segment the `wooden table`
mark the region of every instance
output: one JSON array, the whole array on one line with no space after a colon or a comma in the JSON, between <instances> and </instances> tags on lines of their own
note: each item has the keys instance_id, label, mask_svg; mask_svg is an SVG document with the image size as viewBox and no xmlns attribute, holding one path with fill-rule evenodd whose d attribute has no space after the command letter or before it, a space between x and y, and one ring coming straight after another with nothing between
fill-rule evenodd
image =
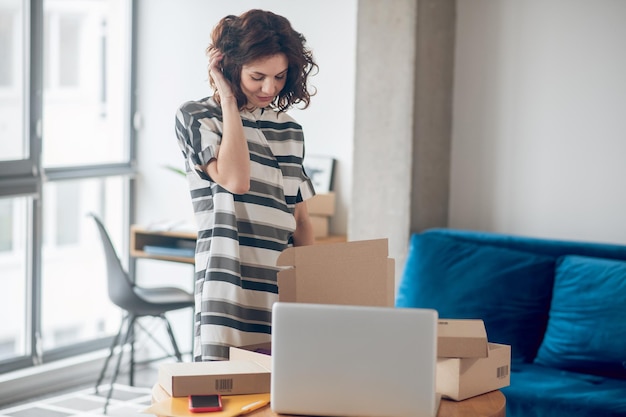
<instances>
[{"instance_id":1,"label":"wooden table","mask_svg":"<svg viewBox=\"0 0 626 417\"><path fill-rule=\"evenodd\" d=\"M455 401L442 399L437 417L505 417L506 413L506 400L504 395L498 390L474 397L461 401ZM245 415L247 417L298 417L274 413L269 406L268 406ZM161 388L159 384L154 384L152 391L153 402L157 402L169 398L169 395ZM167 416L158 416L161 417L169 417Z\"/></svg>"},{"instance_id":2,"label":"wooden table","mask_svg":"<svg viewBox=\"0 0 626 417\"><path fill-rule=\"evenodd\" d=\"M504 395L499 391L494 391L459 402L442 399L437 417L505 417L506 412L505 408L506 402ZM297 417L274 413L269 406L250 414L247 414L251 417Z\"/></svg>"},{"instance_id":3,"label":"wooden table","mask_svg":"<svg viewBox=\"0 0 626 417\"><path fill-rule=\"evenodd\" d=\"M472 416L479 417L505 417L506 413L506 400L502 392L498 390L478 396L462 401L442 400L437 417L468 417Z\"/></svg>"}]
</instances>

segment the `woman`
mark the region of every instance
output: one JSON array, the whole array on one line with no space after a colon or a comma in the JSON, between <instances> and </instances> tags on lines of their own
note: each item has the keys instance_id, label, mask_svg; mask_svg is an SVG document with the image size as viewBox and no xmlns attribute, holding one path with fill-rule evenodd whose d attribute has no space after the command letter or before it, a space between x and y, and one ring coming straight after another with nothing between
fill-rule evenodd
<instances>
[{"instance_id":1,"label":"woman","mask_svg":"<svg viewBox=\"0 0 626 417\"><path fill-rule=\"evenodd\" d=\"M209 60L209 77L214 93L212 97L183 104L176 115L176 133L184 158L198 230L195 260L196 292L194 361L228 359L229 347L268 342L271 334L271 306L278 298L276 258L289 245L299 246L313 244L314 236L305 201L316 193L303 168L304 144L302 129L285 111L298 103L308 107L311 95L307 88L308 77L317 66L303 36L294 30L287 19L267 11L251 10L241 15L224 17L213 30L207 53Z\"/></svg>"}]
</instances>

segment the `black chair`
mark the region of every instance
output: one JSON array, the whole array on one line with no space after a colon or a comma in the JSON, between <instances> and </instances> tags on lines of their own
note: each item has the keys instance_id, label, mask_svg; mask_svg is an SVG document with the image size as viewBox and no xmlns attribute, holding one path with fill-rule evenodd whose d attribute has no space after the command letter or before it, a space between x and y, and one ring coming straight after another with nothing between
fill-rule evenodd
<instances>
[{"instance_id":1,"label":"black chair","mask_svg":"<svg viewBox=\"0 0 626 417\"><path fill-rule=\"evenodd\" d=\"M89 214L96 222L101 237L106 259L108 290L108 294L111 301L124 310L124 316L118 332L114 339L96 384L95 390L98 394L98 388L104 377L110 361L114 354L116 347L120 346L120 351L111 381L104 408L105 415L113 390L113 385L117 378L125 346L130 345L130 367L129 372L130 386L134 385L134 368L135 364L134 351L135 331L137 327L141 329L162 349L166 352L168 357L174 357L179 361L183 360L170 324L165 315L166 312L177 310L194 306L194 296L180 288L170 287L140 287L133 282L121 264L107 231L102 222L95 214ZM158 317L164 321L172 346L174 353L170 353L139 323L138 319L146 316Z\"/></svg>"}]
</instances>

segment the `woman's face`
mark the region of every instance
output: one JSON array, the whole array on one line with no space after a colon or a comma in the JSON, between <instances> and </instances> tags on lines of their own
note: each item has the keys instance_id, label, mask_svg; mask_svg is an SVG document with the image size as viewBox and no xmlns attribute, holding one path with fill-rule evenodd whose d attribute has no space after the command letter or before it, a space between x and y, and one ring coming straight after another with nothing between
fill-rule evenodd
<instances>
[{"instance_id":1,"label":"woman's face","mask_svg":"<svg viewBox=\"0 0 626 417\"><path fill-rule=\"evenodd\" d=\"M268 106L284 87L287 79L288 61L284 54L280 53L269 57L259 59L242 66L241 79L241 88L247 99L247 108L263 108Z\"/></svg>"}]
</instances>

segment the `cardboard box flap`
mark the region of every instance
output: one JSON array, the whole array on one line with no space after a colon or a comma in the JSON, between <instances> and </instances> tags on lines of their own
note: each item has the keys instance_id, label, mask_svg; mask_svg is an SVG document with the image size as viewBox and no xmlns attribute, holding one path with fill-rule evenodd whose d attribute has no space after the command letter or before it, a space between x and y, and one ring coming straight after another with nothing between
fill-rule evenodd
<instances>
[{"instance_id":1,"label":"cardboard box flap","mask_svg":"<svg viewBox=\"0 0 626 417\"><path fill-rule=\"evenodd\" d=\"M261 367L265 371L272 371L256 361L250 360L234 360L232 361L218 361L196 362L180 362L164 363L159 366L159 372L167 376L186 376L226 374L241 374L259 372Z\"/></svg>"},{"instance_id":2,"label":"cardboard box flap","mask_svg":"<svg viewBox=\"0 0 626 417\"><path fill-rule=\"evenodd\" d=\"M439 319L438 324L438 357L467 358L471 357L478 358L483 358L488 356L489 349L486 331L483 320L477 319Z\"/></svg>"},{"instance_id":3,"label":"cardboard box flap","mask_svg":"<svg viewBox=\"0 0 626 417\"><path fill-rule=\"evenodd\" d=\"M388 257L388 239L375 239L373 240L365 240L336 243L331 243L323 245L313 245L287 248L278 256L277 263L278 266L289 266L294 267L314 264L336 262L347 262L354 261L363 262L373 258Z\"/></svg>"},{"instance_id":4,"label":"cardboard box flap","mask_svg":"<svg viewBox=\"0 0 626 417\"><path fill-rule=\"evenodd\" d=\"M229 352L230 361L236 360L241 361L253 361L270 370L270 372L272 367L271 362L271 342L257 344L238 347L230 347Z\"/></svg>"},{"instance_id":5,"label":"cardboard box flap","mask_svg":"<svg viewBox=\"0 0 626 417\"><path fill-rule=\"evenodd\" d=\"M288 248L279 255L277 264L286 268L278 272L279 301L296 302L353 305L382 306L393 306L395 293L395 261L388 257L388 239L367 240Z\"/></svg>"}]
</instances>

